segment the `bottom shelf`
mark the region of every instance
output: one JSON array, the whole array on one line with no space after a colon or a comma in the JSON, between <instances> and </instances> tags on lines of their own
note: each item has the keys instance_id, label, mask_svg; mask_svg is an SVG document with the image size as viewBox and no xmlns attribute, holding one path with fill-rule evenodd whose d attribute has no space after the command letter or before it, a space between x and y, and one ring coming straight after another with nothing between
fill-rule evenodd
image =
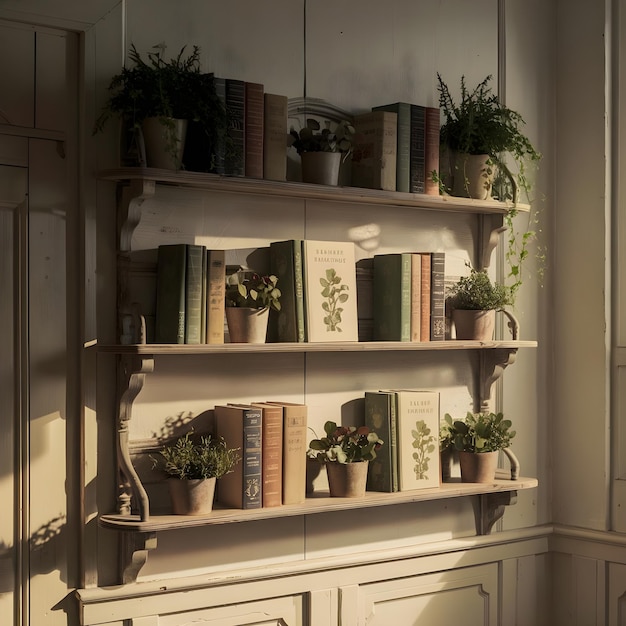
<instances>
[{"instance_id":1,"label":"bottom shelf","mask_svg":"<svg viewBox=\"0 0 626 626\"><path fill-rule=\"evenodd\" d=\"M538 482L536 478L521 477L515 480L505 479L497 479L493 482L481 484L477 483L446 482L435 488L422 490L391 493L367 492L365 496L360 498L330 498L327 491L312 494L301 504L248 510L220 508L218 504L209 516L153 515L143 522L138 515L109 514L100 516L99 522L102 527L119 531L138 532L164 531L192 527L223 524L283 517L314 514L342 510L357 509L468 496L508 493L538 487Z\"/></svg>"}]
</instances>

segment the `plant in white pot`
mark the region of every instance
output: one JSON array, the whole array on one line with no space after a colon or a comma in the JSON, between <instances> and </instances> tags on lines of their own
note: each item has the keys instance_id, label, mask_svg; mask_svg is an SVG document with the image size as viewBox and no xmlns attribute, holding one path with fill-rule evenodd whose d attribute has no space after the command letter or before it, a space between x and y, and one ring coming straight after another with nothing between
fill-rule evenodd
<instances>
[{"instance_id":1,"label":"plant in white pot","mask_svg":"<svg viewBox=\"0 0 626 626\"><path fill-rule=\"evenodd\" d=\"M173 445L163 447L159 452L162 463L153 458L154 467L161 465L164 472L170 477L168 481L174 514L201 515L209 513L212 509L215 490L216 480L231 472L241 459L238 448L228 448L223 439L212 439L210 435L204 435L195 440L193 434L189 432L177 439Z\"/></svg>"},{"instance_id":2,"label":"plant in white pot","mask_svg":"<svg viewBox=\"0 0 626 626\"><path fill-rule=\"evenodd\" d=\"M338 181L340 164L349 156L352 150L352 143L355 133L355 127L348 121L340 121L333 129L330 121L326 121L323 129L318 120L312 118L308 118L304 127L298 132L292 127L290 131L290 145L294 147L301 157L303 182L332 185L337 185Z\"/></svg>"},{"instance_id":3,"label":"plant in white pot","mask_svg":"<svg viewBox=\"0 0 626 626\"><path fill-rule=\"evenodd\" d=\"M385 443L367 426L339 426L333 421L327 421L324 426L325 437L313 439L309 443L308 457L316 459L327 468L330 493L331 497L359 497L365 494L369 461L376 458L376 452Z\"/></svg>"},{"instance_id":4,"label":"plant in white pot","mask_svg":"<svg viewBox=\"0 0 626 626\"><path fill-rule=\"evenodd\" d=\"M447 301L451 308L451 316L456 332L456 339L488 341L493 339L496 311L502 311L508 318L513 337L517 340L518 330L517 320L505 307L513 304L513 295L510 287L492 281L485 269L479 270L471 268L469 275L462 277L448 288L447 295Z\"/></svg>"},{"instance_id":5,"label":"plant in white pot","mask_svg":"<svg viewBox=\"0 0 626 626\"><path fill-rule=\"evenodd\" d=\"M227 321L231 343L264 343L266 339L269 314L270 309L281 311L280 297L282 292L277 288L278 278L274 275L261 275L255 272L238 272L227 277L227 281L225 301Z\"/></svg>"},{"instance_id":6,"label":"plant in white pot","mask_svg":"<svg viewBox=\"0 0 626 626\"><path fill-rule=\"evenodd\" d=\"M458 452L461 472L461 481L466 482L492 482L495 478L498 452L503 451L511 462L511 477L515 480L519 471L519 462L509 447L512 439L516 436L516 432L511 430L512 422L504 417L503 413L484 412L478 413L468 412L465 418L461 420L454 420L449 414L445 414L440 437L440 444L442 452L448 449Z\"/></svg>"}]
</instances>

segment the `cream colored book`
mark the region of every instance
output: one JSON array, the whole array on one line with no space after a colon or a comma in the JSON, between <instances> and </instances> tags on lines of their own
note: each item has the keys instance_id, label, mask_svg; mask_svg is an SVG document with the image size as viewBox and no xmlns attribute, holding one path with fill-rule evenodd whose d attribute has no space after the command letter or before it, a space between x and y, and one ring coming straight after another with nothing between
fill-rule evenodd
<instances>
[{"instance_id":1,"label":"cream colored book","mask_svg":"<svg viewBox=\"0 0 626 626\"><path fill-rule=\"evenodd\" d=\"M308 342L329 342L358 341L358 328L355 249L353 242L304 240L303 245L303 260L305 315L307 331Z\"/></svg>"}]
</instances>

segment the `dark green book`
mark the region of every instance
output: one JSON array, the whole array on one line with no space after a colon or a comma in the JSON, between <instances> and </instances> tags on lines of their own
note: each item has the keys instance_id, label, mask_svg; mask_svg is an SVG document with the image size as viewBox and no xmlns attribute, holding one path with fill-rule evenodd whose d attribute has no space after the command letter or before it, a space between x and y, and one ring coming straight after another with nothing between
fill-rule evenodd
<instances>
[{"instance_id":1,"label":"dark green book","mask_svg":"<svg viewBox=\"0 0 626 626\"><path fill-rule=\"evenodd\" d=\"M374 107L373 106L372 111L380 110L393 112L397 113L397 143L396 166L396 191L410 192L410 151L411 117L411 103L399 102L396 103Z\"/></svg>"},{"instance_id":2,"label":"dark green book","mask_svg":"<svg viewBox=\"0 0 626 626\"><path fill-rule=\"evenodd\" d=\"M278 278L277 286L281 292L281 311L270 311L270 340L276 342L306 342L306 330L304 308L302 247L302 240L285 240L287 241L271 242L270 247L270 272Z\"/></svg>"},{"instance_id":3,"label":"dark green book","mask_svg":"<svg viewBox=\"0 0 626 626\"><path fill-rule=\"evenodd\" d=\"M185 318L186 266L187 252L185 243L158 246L157 259L156 317L155 322L155 342L169 344L183 344L185 340Z\"/></svg>"},{"instance_id":4,"label":"dark green book","mask_svg":"<svg viewBox=\"0 0 626 626\"><path fill-rule=\"evenodd\" d=\"M412 193L425 193L426 189L426 148L425 135L426 131L425 122L425 106L411 104L410 159L410 186L409 191Z\"/></svg>"},{"instance_id":5,"label":"dark green book","mask_svg":"<svg viewBox=\"0 0 626 626\"><path fill-rule=\"evenodd\" d=\"M244 176L245 168L245 82L241 80L227 78L225 87L226 109L228 124L228 136L230 141L226 148L225 157L225 174L231 176Z\"/></svg>"},{"instance_id":6,"label":"dark green book","mask_svg":"<svg viewBox=\"0 0 626 626\"><path fill-rule=\"evenodd\" d=\"M203 316L202 312L203 298L204 250L204 246L200 245L190 244L186 246L185 301L185 344L198 344L202 343L202 324Z\"/></svg>"},{"instance_id":7,"label":"dark green book","mask_svg":"<svg viewBox=\"0 0 626 626\"><path fill-rule=\"evenodd\" d=\"M411 253L391 253L375 255L373 259L373 341L410 341L411 337Z\"/></svg>"},{"instance_id":8,"label":"dark green book","mask_svg":"<svg viewBox=\"0 0 626 626\"><path fill-rule=\"evenodd\" d=\"M398 478L396 420L396 402L395 393L383 391L376 392L365 392L365 425L378 434L384 443L378 451L375 459L369 462L367 485L367 489L371 491L388 492L398 492Z\"/></svg>"},{"instance_id":9,"label":"dark green book","mask_svg":"<svg viewBox=\"0 0 626 626\"><path fill-rule=\"evenodd\" d=\"M431 252L431 314L430 325L431 323L430 335L431 341L441 341L445 339L445 252Z\"/></svg>"}]
</instances>

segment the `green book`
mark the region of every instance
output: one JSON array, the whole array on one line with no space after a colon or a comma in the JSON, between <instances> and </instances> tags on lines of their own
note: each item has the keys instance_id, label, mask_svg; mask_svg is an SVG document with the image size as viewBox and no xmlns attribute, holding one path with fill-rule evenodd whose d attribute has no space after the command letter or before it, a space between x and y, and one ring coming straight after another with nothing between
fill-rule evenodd
<instances>
[{"instance_id":1,"label":"green book","mask_svg":"<svg viewBox=\"0 0 626 626\"><path fill-rule=\"evenodd\" d=\"M372 392L366 391L365 396L365 425L370 427L383 440L384 444L377 452L376 458L369 462L367 485L367 490L382 492L395 492L399 490L398 481L398 474L396 422L396 399L394 393L384 391Z\"/></svg>"},{"instance_id":2,"label":"green book","mask_svg":"<svg viewBox=\"0 0 626 626\"><path fill-rule=\"evenodd\" d=\"M204 246L200 245L190 244L186 246L185 300L185 344L198 344L202 343L202 325L203 317L202 313L203 297L204 252Z\"/></svg>"},{"instance_id":3,"label":"green book","mask_svg":"<svg viewBox=\"0 0 626 626\"><path fill-rule=\"evenodd\" d=\"M411 253L391 253L375 255L373 261L373 341L411 341Z\"/></svg>"},{"instance_id":4,"label":"green book","mask_svg":"<svg viewBox=\"0 0 626 626\"><path fill-rule=\"evenodd\" d=\"M185 244L159 245L157 255L157 279L156 300L155 343L176 344L183 344L185 340L185 314L186 272L187 252Z\"/></svg>"},{"instance_id":5,"label":"green book","mask_svg":"<svg viewBox=\"0 0 626 626\"><path fill-rule=\"evenodd\" d=\"M397 143L396 166L396 191L410 192L410 158L411 136L411 103L399 102L396 103L374 107L373 106L372 111L383 110L397 113Z\"/></svg>"},{"instance_id":6,"label":"green book","mask_svg":"<svg viewBox=\"0 0 626 626\"><path fill-rule=\"evenodd\" d=\"M269 332L270 340L274 342L306 342L306 332L304 306L302 249L302 240L273 241L270 245L270 272L278 278L277 286L281 292L281 311L270 311L270 325Z\"/></svg>"}]
</instances>

